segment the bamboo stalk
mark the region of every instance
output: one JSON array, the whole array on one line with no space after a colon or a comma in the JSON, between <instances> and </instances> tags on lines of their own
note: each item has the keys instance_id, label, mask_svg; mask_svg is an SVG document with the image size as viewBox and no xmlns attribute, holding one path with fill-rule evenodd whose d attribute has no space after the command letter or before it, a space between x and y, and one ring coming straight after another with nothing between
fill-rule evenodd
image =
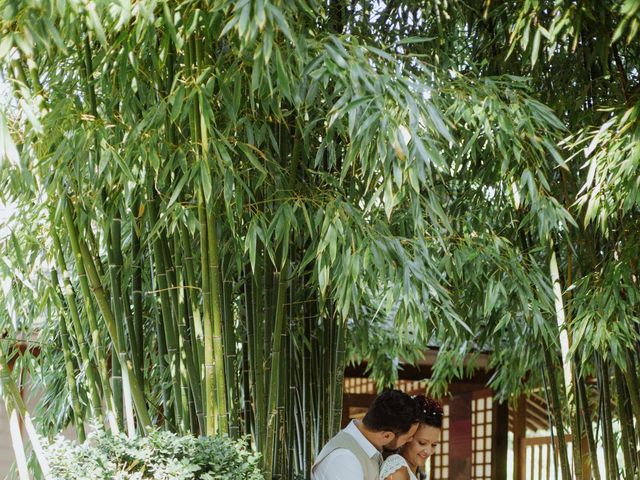
<instances>
[{"instance_id":1,"label":"bamboo stalk","mask_svg":"<svg viewBox=\"0 0 640 480\"><path fill-rule=\"evenodd\" d=\"M221 283L220 274L220 265L216 227L217 223L217 216L215 210L215 205L209 211L207 222L207 241L209 266L209 277L211 292L212 324L214 364L216 388L216 398L218 418L218 433L222 435L229 433L229 426L226 393L226 385L224 367L224 355L222 339Z\"/></svg>"},{"instance_id":2,"label":"bamboo stalk","mask_svg":"<svg viewBox=\"0 0 640 480\"><path fill-rule=\"evenodd\" d=\"M193 410L197 418L191 420L191 428L197 424L199 428L199 414L201 414L201 400L200 379L196 368L197 356L197 350L193 348L192 341L192 329L190 323L188 292L185 286L185 269L183 266L183 257L177 252L180 252L180 240L176 237L176 267L178 291L178 302L181 312L179 319L180 344L181 359L182 357L181 365L184 366L183 392L183 396L190 398L193 405L184 411L189 411Z\"/></svg>"},{"instance_id":3,"label":"bamboo stalk","mask_svg":"<svg viewBox=\"0 0 640 480\"><path fill-rule=\"evenodd\" d=\"M87 379L87 385L89 392L91 412L102 424L104 419L98 386L97 372L94 365L91 361L87 344L84 339L85 335L80 319L73 287L70 280L59 237L55 228L51 228L51 233L58 266L61 269L64 285L59 285L62 291L68 307L72 322L73 330L77 339L78 347L83 366L85 370Z\"/></svg>"},{"instance_id":4,"label":"bamboo stalk","mask_svg":"<svg viewBox=\"0 0 640 480\"><path fill-rule=\"evenodd\" d=\"M623 478L634 478L636 473L635 450L635 442L633 439L633 418L628 416L628 408L630 401L624 386L623 374L618 366L614 366L614 377L618 402L617 401L618 411L618 418L620 422L621 440L621 448L623 453L624 467L625 474Z\"/></svg>"},{"instance_id":5,"label":"bamboo stalk","mask_svg":"<svg viewBox=\"0 0 640 480\"><path fill-rule=\"evenodd\" d=\"M100 330L98 326L94 308L91 298L91 291L87 274L82 256L77 232L73 220L73 215L68 199L63 208L63 218L67 229L69 241L71 245L85 306L85 312L88 321L91 334L92 343L92 347L97 360L101 382L101 386L106 405L106 417L113 432L119 431L112 391L109 380L109 374L107 368L107 362L101 340Z\"/></svg>"},{"instance_id":6,"label":"bamboo stalk","mask_svg":"<svg viewBox=\"0 0 640 480\"><path fill-rule=\"evenodd\" d=\"M640 433L640 382L636 373L636 363L633 357L631 349L625 349L625 361L626 367L623 371L624 377L628 386L629 396L631 407L637 423Z\"/></svg>"},{"instance_id":7,"label":"bamboo stalk","mask_svg":"<svg viewBox=\"0 0 640 480\"><path fill-rule=\"evenodd\" d=\"M20 423L18 416L17 410L11 406L7 399L5 402L5 406L9 417L9 426L11 439L17 467L20 480L30 480L28 467L22 435Z\"/></svg>"},{"instance_id":8,"label":"bamboo stalk","mask_svg":"<svg viewBox=\"0 0 640 480\"><path fill-rule=\"evenodd\" d=\"M601 396L602 404L602 411L601 420L603 428L603 441L605 453L605 465L606 476L608 480L618 478L618 469L616 455L615 439L613 434L611 408L611 398L609 386L609 375L607 362L598 354L596 354L597 362L598 374L597 378Z\"/></svg>"},{"instance_id":9,"label":"bamboo stalk","mask_svg":"<svg viewBox=\"0 0 640 480\"><path fill-rule=\"evenodd\" d=\"M553 287L555 311L560 343L563 372L564 388L568 395L572 388L572 381L573 375L571 369L571 361L569 355L569 346L568 328L565 319L564 307L558 267L555 249L552 244L551 249L550 270Z\"/></svg>"},{"instance_id":10,"label":"bamboo stalk","mask_svg":"<svg viewBox=\"0 0 640 480\"><path fill-rule=\"evenodd\" d=\"M252 316L249 320L251 328L249 332L249 343L251 350L250 361L253 374L253 392L255 415L256 444L260 451L264 448L266 437L267 416L261 399L266 399L266 361L263 338L266 321L265 299L263 286L264 274L264 264L266 260L266 256L263 245L257 245L257 259L255 272L251 273L248 263L246 267L247 277L245 281L247 286L246 295L247 304L253 306L246 312Z\"/></svg>"},{"instance_id":11,"label":"bamboo stalk","mask_svg":"<svg viewBox=\"0 0 640 480\"><path fill-rule=\"evenodd\" d=\"M77 245L80 251L80 260L84 267L95 298L101 312L113 345L118 349L116 321L110 307L110 303L105 291L101 283L91 255L86 245L78 237L70 207L68 200L65 205L64 216L70 236ZM132 364L126 357L126 352L118 351L118 361L120 361L122 369L127 369L131 387L131 392L141 426L145 428L151 425L151 421L149 416L144 397L144 392L133 373Z\"/></svg>"},{"instance_id":12,"label":"bamboo stalk","mask_svg":"<svg viewBox=\"0 0 640 480\"><path fill-rule=\"evenodd\" d=\"M186 348L190 348L190 352L186 353L188 370L194 403L195 413L197 417L200 432L205 432L202 386L202 379L200 366L203 361L203 334L200 307L196 299L197 295L191 293L189 287L195 286L195 276L194 261L190 238L186 226L182 225L180 233L180 245L184 254L181 258L183 269L183 291L186 298L184 307L185 329Z\"/></svg>"},{"instance_id":13,"label":"bamboo stalk","mask_svg":"<svg viewBox=\"0 0 640 480\"><path fill-rule=\"evenodd\" d=\"M174 311L171 298L169 294L170 286L170 280L166 263L167 258L163 251L163 238L159 235L151 241L155 268L155 277L160 295L160 304L162 315L162 328L167 349L168 369L170 377L172 395L167 396L171 399L165 417L178 429L182 428L183 417L181 381L179 354L179 343L176 324L174 320ZM150 231L159 219L157 203L151 178L149 179L147 189L149 197L148 207L149 219Z\"/></svg>"},{"instance_id":14,"label":"bamboo stalk","mask_svg":"<svg viewBox=\"0 0 640 480\"><path fill-rule=\"evenodd\" d=\"M196 365L199 366L203 360L203 337L204 339L202 320L199 303L196 301L197 295L189 293L188 288L186 294L189 298L189 304L191 309L192 331L192 337L193 357ZM184 224L181 227L181 233L180 237L184 255L182 260L186 271L186 286L195 287L195 278L194 255L191 244L191 237Z\"/></svg>"},{"instance_id":15,"label":"bamboo stalk","mask_svg":"<svg viewBox=\"0 0 640 480\"><path fill-rule=\"evenodd\" d=\"M565 439L565 434L562 411L562 404L560 398L560 394L555 373L555 367L552 356L548 348L544 348L544 355L551 396L551 408L553 413L552 417L554 422L557 433L558 450L558 454L560 462L560 468L563 480L571 480L571 473L567 453L567 447Z\"/></svg>"},{"instance_id":16,"label":"bamboo stalk","mask_svg":"<svg viewBox=\"0 0 640 480\"><path fill-rule=\"evenodd\" d=\"M337 334L338 338L334 364L334 381L332 385L333 402L332 403L332 422L330 426L330 432L339 432L342 418L343 391L346 356L346 339L347 329L344 323L340 322L336 324L338 328Z\"/></svg>"},{"instance_id":17,"label":"bamboo stalk","mask_svg":"<svg viewBox=\"0 0 640 480\"><path fill-rule=\"evenodd\" d=\"M132 290L133 312L133 327L130 333L132 341L136 345L133 349L134 355L137 355L136 361L138 382L144 386L144 328L142 286L142 273L143 255L141 247L141 238L140 234L143 223L134 216L132 220L132 245L133 267ZM134 208L134 212L138 212L140 208L138 203Z\"/></svg>"},{"instance_id":18,"label":"bamboo stalk","mask_svg":"<svg viewBox=\"0 0 640 480\"><path fill-rule=\"evenodd\" d=\"M598 456L598 451L592 425L592 421L586 388L584 381L580 376L577 380L580 409L587 438L589 451L589 456L591 467L591 472L594 480L600 480L600 474Z\"/></svg>"},{"instance_id":19,"label":"bamboo stalk","mask_svg":"<svg viewBox=\"0 0 640 480\"><path fill-rule=\"evenodd\" d=\"M17 386L11 375L6 359L6 355L2 346L2 342L0 342L0 354L2 357L0 361L0 392L5 398L5 402L10 402L10 406L7 407L8 412L16 411L21 417L30 442L43 474L44 478L49 478L50 474L50 468L39 436Z\"/></svg>"},{"instance_id":20,"label":"bamboo stalk","mask_svg":"<svg viewBox=\"0 0 640 480\"><path fill-rule=\"evenodd\" d=\"M242 346L241 350L242 360L242 369L241 374L243 393L243 418L244 422L243 427L245 435L254 436L256 434L254 426L255 419L252 411L251 394L251 372L249 356L250 344L248 331L250 323L245 314L244 323L247 327L242 336ZM246 303L244 308L247 308Z\"/></svg>"},{"instance_id":21,"label":"bamboo stalk","mask_svg":"<svg viewBox=\"0 0 640 480\"><path fill-rule=\"evenodd\" d=\"M122 264L122 257L120 252L119 257L121 258L116 258L120 249L119 245L121 241L119 217L118 219L117 213L110 226L105 234L109 264L109 275L111 283L111 295L110 295L116 327L117 337L115 341L118 343L118 351L124 351L126 348L124 328L123 308L120 293L120 276ZM120 366L120 362L112 362L112 384L115 406L119 423L119 428L123 427L122 422L125 413L124 408L123 384L122 373ZM127 425L131 425L134 421L127 417Z\"/></svg>"},{"instance_id":22,"label":"bamboo stalk","mask_svg":"<svg viewBox=\"0 0 640 480\"><path fill-rule=\"evenodd\" d=\"M215 435L216 429L216 400L213 343L213 331L211 317L212 313L211 302L211 292L209 278L210 277L208 253L208 238L207 218L204 203L204 194L199 190L198 203L198 210L200 225L201 268L204 318L203 317L204 335L204 407L205 427L206 435L211 436Z\"/></svg>"},{"instance_id":23,"label":"bamboo stalk","mask_svg":"<svg viewBox=\"0 0 640 480\"><path fill-rule=\"evenodd\" d=\"M67 327L67 318L63 311L60 299L61 295L56 288L59 284L58 274L56 270L52 268L51 273L52 283L56 292L57 301L60 314L59 327L60 325L60 334L63 351L67 384L70 394L73 413L73 419L78 438L81 443L85 442L86 437L83 420L84 416L82 410L79 398L78 389L75 378L75 370L73 360L73 355L71 351L69 337L69 331Z\"/></svg>"},{"instance_id":24,"label":"bamboo stalk","mask_svg":"<svg viewBox=\"0 0 640 480\"><path fill-rule=\"evenodd\" d=\"M234 292L232 279L225 281L223 275L222 288L222 314L223 322L222 331L224 339L223 343L224 361L224 367L229 415L229 433L232 438L238 438L241 430L241 424L238 381L237 376L238 368L236 346L236 341L237 335L234 326L233 301Z\"/></svg>"},{"instance_id":25,"label":"bamboo stalk","mask_svg":"<svg viewBox=\"0 0 640 480\"><path fill-rule=\"evenodd\" d=\"M277 435L276 424L278 410L277 410L280 394L279 387L281 371L280 372L282 339L285 334L284 329L284 316L286 292L288 280L289 261L287 258L281 271L275 274L276 283L278 287L277 292L277 298L275 314L275 320L272 337L273 343L271 350L271 365L269 381L268 403L267 412L268 417L267 424L267 440L265 445L264 458L264 467L267 478L271 477L274 465L273 466L274 450L277 445Z\"/></svg>"},{"instance_id":26,"label":"bamboo stalk","mask_svg":"<svg viewBox=\"0 0 640 480\"><path fill-rule=\"evenodd\" d=\"M187 416L188 408L188 395L187 393L188 387L184 384L188 382L186 370L181 352L184 341L182 334L181 324L184 318L182 314L178 292L182 289L178 288L175 268L172 260L173 256L170 251L170 243L164 232L161 232L160 239L161 253L163 257L163 264L165 269L169 302L172 314L170 325L176 350L174 361L176 370L174 381L176 393L174 400L178 414L179 422L176 423L185 431L189 429Z\"/></svg>"}]
</instances>

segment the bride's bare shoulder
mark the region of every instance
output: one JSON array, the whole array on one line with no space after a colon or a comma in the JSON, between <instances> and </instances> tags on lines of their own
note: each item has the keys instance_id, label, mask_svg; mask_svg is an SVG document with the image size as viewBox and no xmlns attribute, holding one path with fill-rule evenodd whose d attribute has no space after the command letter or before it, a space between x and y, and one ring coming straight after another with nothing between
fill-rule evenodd
<instances>
[{"instance_id":1,"label":"bride's bare shoulder","mask_svg":"<svg viewBox=\"0 0 640 480\"><path fill-rule=\"evenodd\" d=\"M391 474L386 477L385 476L385 480L410 480L409 472L408 468L404 467L400 467L402 468L399 468Z\"/></svg>"}]
</instances>

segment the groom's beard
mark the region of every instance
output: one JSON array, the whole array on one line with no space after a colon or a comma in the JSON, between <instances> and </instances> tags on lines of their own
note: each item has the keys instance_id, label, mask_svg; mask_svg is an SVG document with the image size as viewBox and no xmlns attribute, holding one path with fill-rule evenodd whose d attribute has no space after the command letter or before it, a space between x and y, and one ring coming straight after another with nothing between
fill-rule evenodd
<instances>
[{"instance_id":1,"label":"groom's beard","mask_svg":"<svg viewBox=\"0 0 640 480\"><path fill-rule=\"evenodd\" d=\"M382 454L385 459L390 455L398 453L399 449L400 448L392 448L389 446L384 446L383 449Z\"/></svg>"},{"instance_id":2,"label":"groom's beard","mask_svg":"<svg viewBox=\"0 0 640 480\"><path fill-rule=\"evenodd\" d=\"M397 436L393 441L383 447L383 452L396 452L399 448Z\"/></svg>"}]
</instances>

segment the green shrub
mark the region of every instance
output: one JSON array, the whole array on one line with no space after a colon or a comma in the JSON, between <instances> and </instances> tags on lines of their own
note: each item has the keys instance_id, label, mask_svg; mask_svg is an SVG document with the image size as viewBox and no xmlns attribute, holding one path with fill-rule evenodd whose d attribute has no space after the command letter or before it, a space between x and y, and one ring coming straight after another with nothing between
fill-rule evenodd
<instances>
[{"instance_id":1,"label":"green shrub","mask_svg":"<svg viewBox=\"0 0 640 480\"><path fill-rule=\"evenodd\" d=\"M169 432L155 430L145 437L128 438L124 433L115 435L101 431L94 432L84 444L79 444L60 438L48 446L46 450L52 473L52 480L213 480L264 480L258 468L259 456L248 449L244 441L233 441L227 438L209 437L178 436Z\"/></svg>"}]
</instances>

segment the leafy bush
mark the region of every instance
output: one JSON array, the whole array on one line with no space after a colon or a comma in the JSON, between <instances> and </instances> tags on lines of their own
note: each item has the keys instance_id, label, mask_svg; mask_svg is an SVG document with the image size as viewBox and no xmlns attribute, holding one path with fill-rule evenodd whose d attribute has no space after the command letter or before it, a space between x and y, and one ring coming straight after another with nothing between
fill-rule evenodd
<instances>
[{"instance_id":1,"label":"leafy bush","mask_svg":"<svg viewBox=\"0 0 640 480\"><path fill-rule=\"evenodd\" d=\"M61 438L47 446L46 452L50 463L52 480L203 480L264 480L258 468L259 456L248 449L244 441L233 441L227 438L209 437L178 436L169 432L155 430L145 437L128 438L124 433L115 435L101 431L94 432L85 443L80 445Z\"/></svg>"}]
</instances>

